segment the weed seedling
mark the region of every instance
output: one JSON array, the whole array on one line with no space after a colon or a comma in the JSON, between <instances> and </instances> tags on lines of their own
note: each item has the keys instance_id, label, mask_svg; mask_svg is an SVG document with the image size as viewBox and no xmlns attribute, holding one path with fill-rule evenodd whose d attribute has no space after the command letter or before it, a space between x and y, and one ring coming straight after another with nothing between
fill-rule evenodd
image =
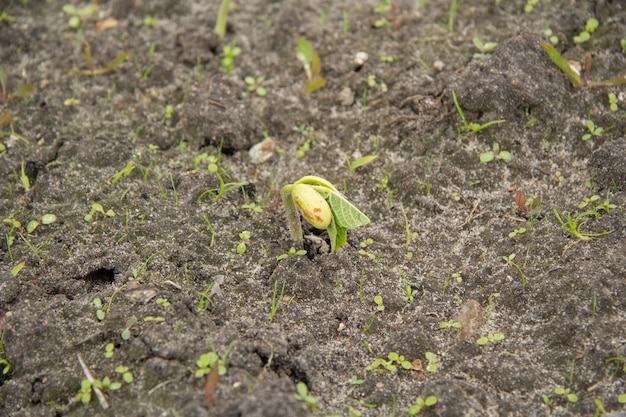
<instances>
[{"instance_id":1,"label":"weed seedling","mask_svg":"<svg viewBox=\"0 0 626 417\"><path fill-rule=\"evenodd\" d=\"M583 201L577 206L580 209L582 209L588 206L593 206L593 202L594 204L600 198L599 195L594 195L588 198L587 198Z\"/></svg>"},{"instance_id":2,"label":"weed seedling","mask_svg":"<svg viewBox=\"0 0 626 417\"><path fill-rule=\"evenodd\" d=\"M309 410L314 411L318 406L318 400L316 397L309 395L307 385L303 382L298 382L296 386L297 393L293 397L298 400L306 403Z\"/></svg>"},{"instance_id":3,"label":"weed seedling","mask_svg":"<svg viewBox=\"0 0 626 417\"><path fill-rule=\"evenodd\" d=\"M92 60L90 44L86 41L82 41L85 45L85 61L87 68L86 70L82 70L78 68L74 67L69 71L70 74L75 75L87 75L92 76L103 75L107 74L111 72L119 65L127 59L128 53L126 52L121 52L108 63L106 67L102 68L95 68Z\"/></svg>"},{"instance_id":4,"label":"weed seedling","mask_svg":"<svg viewBox=\"0 0 626 417\"><path fill-rule=\"evenodd\" d=\"M617 96L613 93L609 93L608 96L609 103L610 109L612 112L616 112L618 109L618 103Z\"/></svg>"},{"instance_id":5,"label":"weed seedling","mask_svg":"<svg viewBox=\"0 0 626 417\"><path fill-rule=\"evenodd\" d=\"M230 44L224 45L222 49L223 51L223 56L220 60L220 65L225 69L227 74L231 73L234 68L234 59L241 54L241 49L236 46L237 39L234 39Z\"/></svg>"},{"instance_id":6,"label":"weed seedling","mask_svg":"<svg viewBox=\"0 0 626 417\"><path fill-rule=\"evenodd\" d=\"M214 32L218 37L219 41L222 42L225 36L226 32L228 12L229 10L230 0L222 0L220 6L216 23L214 30Z\"/></svg>"},{"instance_id":7,"label":"weed seedling","mask_svg":"<svg viewBox=\"0 0 626 417\"><path fill-rule=\"evenodd\" d=\"M250 240L251 233L248 231L244 231L238 234L241 240L241 241L237 246L236 248L236 252L240 255L242 255L246 252L247 248L246 241Z\"/></svg>"},{"instance_id":8,"label":"weed seedling","mask_svg":"<svg viewBox=\"0 0 626 417\"><path fill-rule=\"evenodd\" d=\"M438 359L436 355L432 352L426 352L425 355L427 362L426 370L432 373L437 372L437 367Z\"/></svg>"},{"instance_id":9,"label":"weed seedling","mask_svg":"<svg viewBox=\"0 0 626 417\"><path fill-rule=\"evenodd\" d=\"M251 76L246 76L244 80L246 87L246 92L251 93L253 92L260 97L265 97L267 94L267 90L262 85L265 79L262 76L255 78Z\"/></svg>"},{"instance_id":10,"label":"weed seedling","mask_svg":"<svg viewBox=\"0 0 626 417\"><path fill-rule=\"evenodd\" d=\"M92 204L91 210L88 214L84 216L84 220L88 222L92 220L93 216L97 213L100 213L104 215L102 216L109 217L113 217L115 216L115 212L111 209L105 212L103 206L98 203L93 203L95 204Z\"/></svg>"},{"instance_id":11,"label":"weed seedling","mask_svg":"<svg viewBox=\"0 0 626 417\"><path fill-rule=\"evenodd\" d=\"M403 300L409 302L409 303L413 303L415 299L415 295L416 295L418 291L417 290L413 290L412 286L409 284L404 273L402 273L403 281L403 286L399 286L403 292L404 296L403 295Z\"/></svg>"},{"instance_id":12,"label":"weed seedling","mask_svg":"<svg viewBox=\"0 0 626 417\"><path fill-rule=\"evenodd\" d=\"M349 159L346 155L346 162L348 166L350 172L354 172L356 169L364 166L370 163L378 157L378 155L373 154L371 155L367 155L359 158L352 162L351 163Z\"/></svg>"},{"instance_id":13,"label":"weed seedling","mask_svg":"<svg viewBox=\"0 0 626 417\"><path fill-rule=\"evenodd\" d=\"M578 400L578 396L575 394L570 392L570 389L559 386L555 387L554 393L568 399L566 400L572 403L576 403Z\"/></svg>"},{"instance_id":14,"label":"weed seedling","mask_svg":"<svg viewBox=\"0 0 626 417\"><path fill-rule=\"evenodd\" d=\"M418 414L423 411L426 411L429 407L433 407L437 402L437 396L428 396L425 400L421 397L417 397L415 404L409 408L408 412L409 416L414 416Z\"/></svg>"},{"instance_id":15,"label":"weed seedling","mask_svg":"<svg viewBox=\"0 0 626 417\"><path fill-rule=\"evenodd\" d=\"M195 377L198 378L202 377L206 375L210 372L213 367L217 365L219 370L219 375L223 376L227 373L226 364L226 360L235 342L231 342L227 348L223 356L219 356L214 348L212 351L201 355L199 359L195 362L198 368L195 372Z\"/></svg>"},{"instance_id":16,"label":"weed seedling","mask_svg":"<svg viewBox=\"0 0 626 417\"><path fill-rule=\"evenodd\" d=\"M483 163L487 163L493 161L494 159L498 159L507 162L511 161L512 157L511 153L507 151L501 150L499 144L494 142L492 148L493 150L480 154L480 161Z\"/></svg>"},{"instance_id":17,"label":"weed seedling","mask_svg":"<svg viewBox=\"0 0 626 417\"><path fill-rule=\"evenodd\" d=\"M518 264L514 262L515 257L516 259L516 255L517 254L513 253L511 255L505 256L502 257L505 262L509 265L517 269L520 274L522 279L522 284L524 288L528 283L523 272Z\"/></svg>"},{"instance_id":18,"label":"weed seedling","mask_svg":"<svg viewBox=\"0 0 626 417\"><path fill-rule=\"evenodd\" d=\"M278 294L278 279L275 283L270 307L269 322L271 323L280 305L283 298L286 281L283 282L280 294Z\"/></svg>"},{"instance_id":19,"label":"weed seedling","mask_svg":"<svg viewBox=\"0 0 626 417\"><path fill-rule=\"evenodd\" d=\"M369 238L359 243L360 248L358 251L359 254L373 260L374 259L377 257L372 253L371 253L367 250L368 246L372 245L374 243L373 239Z\"/></svg>"},{"instance_id":20,"label":"weed seedling","mask_svg":"<svg viewBox=\"0 0 626 417\"><path fill-rule=\"evenodd\" d=\"M532 12L534 8L539 2L539 0L528 0L526 5L524 7L524 12L527 13L527 14Z\"/></svg>"},{"instance_id":21,"label":"weed seedling","mask_svg":"<svg viewBox=\"0 0 626 417\"><path fill-rule=\"evenodd\" d=\"M595 126L594 122L588 117L586 124L587 127L589 132L583 135L582 138L583 141L587 141L593 137L598 137L602 135L606 130L605 128Z\"/></svg>"},{"instance_id":22,"label":"weed seedling","mask_svg":"<svg viewBox=\"0 0 626 417\"><path fill-rule=\"evenodd\" d=\"M321 68L321 62L319 57L309 42L303 38L298 38L296 56L303 66L307 76L307 81L303 93L305 95L322 88L326 85L326 80L320 76Z\"/></svg>"},{"instance_id":23,"label":"weed seedling","mask_svg":"<svg viewBox=\"0 0 626 417\"><path fill-rule=\"evenodd\" d=\"M470 122L468 123L466 118L459 104L454 91L452 91L452 98L458 113L462 120L463 126L462 130L476 134L487 127L492 125L504 123L507 120L498 120L490 121L482 125L477 123ZM504 159L503 157L499 159Z\"/></svg>"},{"instance_id":24,"label":"weed seedling","mask_svg":"<svg viewBox=\"0 0 626 417\"><path fill-rule=\"evenodd\" d=\"M457 322L452 319L451 319L446 322L440 322L439 324L439 328L442 329L460 329L462 326L460 322Z\"/></svg>"},{"instance_id":25,"label":"weed seedling","mask_svg":"<svg viewBox=\"0 0 626 417\"><path fill-rule=\"evenodd\" d=\"M347 381L348 384L355 385L360 385L364 383L365 381L361 379L358 378L357 375L352 375L351 379Z\"/></svg>"},{"instance_id":26,"label":"weed seedling","mask_svg":"<svg viewBox=\"0 0 626 417\"><path fill-rule=\"evenodd\" d=\"M314 227L318 229L326 229L330 237L332 253L346 244L348 229L354 229L367 224L371 221L359 210L340 194L332 184L323 178L312 176L305 176L294 183L284 186L281 191L282 200L288 216L288 224L292 239L297 242L302 242L303 236L298 211Z\"/></svg>"},{"instance_id":27,"label":"weed seedling","mask_svg":"<svg viewBox=\"0 0 626 417\"><path fill-rule=\"evenodd\" d=\"M503 340L505 336L501 333L488 333L488 335L482 337L477 340L477 343L482 346L483 346L489 343L493 343L494 344Z\"/></svg>"},{"instance_id":28,"label":"weed seedling","mask_svg":"<svg viewBox=\"0 0 626 417\"><path fill-rule=\"evenodd\" d=\"M376 305L376 310L379 312L383 312L385 308L383 302L382 296L380 295L376 295L373 300Z\"/></svg>"},{"instance_id":29,"label":"weed seedling","mask_svg":"<svg viewBox=\"0 0 626 417\"><path fill-rule=\"evenodd\" d=\"M297 250L292 246L287 253L282 254L276 257L277 261L279 261L291 256L302 256L307 254L307 250Z\"/></svg>"},{"instance_id":30,"label":"weed seedling","mask_svg":"<svg viewBox=\"0 0 626 417\"><path fill-rule=\"evenodd\" d=\"M479 38L475 37L472 41L474 45L480 52L481 53L474 53L473 58L479 58L483 56L488 53L492 52L497 46L498 44L495 42L487 42L483 44L481 40Z\"/></svg>"},{"instance_id":31,"label":"weed seedling","mask_svg":"<svg viewBox=\"0 0 626 417\"><path fill-rule=\"evenodd\" d=\"M13 367L13 366L6 358L6 354L4 342L4 335L0 329L0 367L2 370L2 375L6 375L10 372Z\"/></svg>"},{"instance_id":32,"label":"weed seedling","mask_svg":"<svg viewBox=\"0 0 626 417\"><path fill-rule=\"evenodd\" d=\"M257 205L255 202L250 202L252 203L243 205L242 206L243 209L247 209L253 212L257 213L261 213L263 212L263 208L261 205Z\"/></svg>"},{"instance_id":33,"label":"weed seedling","mask_svg":"<svg viewBox=\"0 0 626 417\"><path fill-rule=\"evenodd\" d=\"M519 235L523 234L527 232L527 229L523 227L522 228L516 229L508 234L509 239L510 238L514 238L518 235Z\"/></svg>"},{"instance_id":34,"label":"weed seedling","mask_svg":"<svg viewBox=\"0 0 626 417\"><path fill-rule=\"evenodd\" d=\"M584 223L584 219L592 216L596 218L601 215L596 211L591 210L581 213L572 219L571 215L568 213L560 213L553 209L554 214L557 220L565 231L566 231L573 236L581 240L589 240L593 237L598 237L610 234L614 232L614 230L600 232L598 233L585 233L581 231L582 226Z\"/></svg>"},{"instance_id":35,"label":"weed seedling","mask_svg":"<svg viewBox=\"0 0 626 417\"><path fill-rule=\"evenodd\" d=\"M589 18L586 23L585 30L578 35L573 37L573 42L576 44L587 42L590 38L591 34L596 30L599 25L599 21L594 18Z\"/></svg>"},{"instance_id":36,"label":"weed seedling","mask_svg":"<svg viewBox=\"0 0 626 417\"><path fill-rule=\"evenodd\" d=\"M129 368L125 366L120 365L115 368L115 372L122 375L123 380L127 383L131 383L134 381L134 377L132 373L133 372L130 372Z\"/></svg>"},{"instance_id":37,"label":"weed seedling","mask_svg":"<svg viewBox=\"0 0 626 417\"><path fill-rule=\"evenodd\" d=\"M395 352L389 352L386 359L380 358L376 358L370 365L365 368L367 370L373 370L379 373L383 372L385 370L392 372L396 372L398 369L398 365L407 370L412 368L412 365L410 361L406 360L404 356L399 354Z\"/></svg>"}]
</instances>

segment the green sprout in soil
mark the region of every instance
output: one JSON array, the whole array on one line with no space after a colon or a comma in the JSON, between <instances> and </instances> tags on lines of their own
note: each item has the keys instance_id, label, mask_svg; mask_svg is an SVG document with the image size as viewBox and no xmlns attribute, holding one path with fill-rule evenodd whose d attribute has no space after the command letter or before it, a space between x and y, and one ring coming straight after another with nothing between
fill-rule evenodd
<instances>
[{"instance_id":1,"label":"green sprout in soil","mask_svg":"<svg viewBox=\"0 0 626 417\"><path fill-rule=\"evenodd\" d=\"M92 76L105 75L111 72L119 65L127 59L128 53L126 52L121 52L108 63L106 67L102 68L95 68L92 60L91 49L90 44L86 41L82 41L85 45L85 61L87 69L86 70L82 70L75 67L68 72L73 75L87 75Z\"/></svg>"},{"instance_id":2,"label":"green sprout in soil","mask_svg":"<svg viewBox=\"0 0 626 417\"><path fill-rule=\"evenodd\" d=\"M528 0L526 5L524 7L524 12L527 13L527 14L532 12L534 8L539 2L539 0Z\"/></svg>"},{"instance_id":3,"label":"green sprout in soil","mask_svg":"<svg viewBox=\"0 0 626 417\"><path fill-rule=\"evenodd\" d=\"M610 110L615 113L618 109L618 103L617 96L613 93L609 93L608 96Z\"/></svg>"},{"instance_id":4,"label":"green sprout in soil","mask_svg":"<svg viewBox=\"0 0 626 417\"><path fill-rule=\"evenodd\" d=\"M132 268L132 277L127 278L130 281L139 281L151 259L161 252L161 250L159 250L150 255L143 264L141 268L138 271L134 268Z\"/></svg>"},{"instance_id":5,"label":"green sprout in soil","mask_svg":"<svg viewBox=\"0 0 626 417\"><path fill-rule=\"evenodd\" d=\"M495 159L502 160L506 162L510 162L512 158L511 153L507 151L501 150L499 144L494 142L493 144L492 151L485 152L480 155L480 162L485 163L489 163Z\"/></svg>"},{"instance_id":6,"label":"green sprout in soil","mask_svg":"<svg viewBox=\"0 0 626 417\"><path fill-rule=\"evenodd\" d=\"M278 280L276 280L274 286L272 298L270 307L269 322L271 323L282 301L284 293L286 282L287 281L283 281L282 287L279 295L278 292Z\"/></svg>"},{"instance_id":7,"label":"green sprout in soil","mask_svg":"<svg viewBox=\"0 0 626 417\"><path fill-rule=\"evenodd\" d=\"M398 365L406 370L412 369L412 365L410 361L406 360L404 356L399 354L395 352L389 352L386 359L381 358L377 358L368 366L365 369L369 371L373 370L378 373L384 372L385 369L391 372L396 372L398 369Z\"/></svg>"},{"instance_id":8,"label":"green sprout in soil","mask_svg":"<svg viewBox=\"0 0 626 417\"><path fill-rule=\"evenodd\" d=\"M558 36L554 35L554 34L551 28L547 27L544 31L543 33L549 40L552 45L556 45L559 43L559 39Z\"/></svg>"},{"instance_id":9,"label":"green sprout in soil","mask_svg":"<svg viewBox=\"0 0 626 417\"><path fill-rule=\"evenodd\" d=\"M480 52L481 53L474 53L473 58L479 58L491 52L496 48L498 44L495 42L487 42L483 44L483 43L479 38L475 37L472 41L474 45Z\"/></svg>"},{"instance_id":10,"label":"green sprout in soil","mask_svg":"<svg viewBox=\"0 0 626 417\"><path fill-rule=\"evenodd\" d=\"M101 213L102 214L106 217L113 217L115 216L115 212L111 209L105 212L103 206L98 203L93 203L95 204L92 204L91 210L88 214L84 216L84 220L88 222L92 220L93 216L97 213Z\"/></svg>"},{"instance_id":11,"label":"green sprout in soil","mask_svg":"<svg viewBox=\"0 0 626 417\"><path fill-rule=\"evenodd\" d=\"M352 162L351 163L349 159L346 155L346 160L350 172L354 172L356 169L364 166L370 163L378 157L378 155L373 154L371 155L367 155L359 158Z\"/></svg>"},{"instance_id":12,"label":"green sprout in soil","mask_svg":"<svg viewBox=\"0 0 626 417\"><path fill-rule=\"evenodd\" d=\"M424 399L421 397L417 397L415 404L409 408L408 412L409 416L415 416L421 412L425 412L429 408L434 406L437 402L437 396L429 396Z\"/></svg>"},{"instance_id":13,"label":"green sprout in soil","mask_svg":"<svg viewBox=\"0 0 626 417\"><path fill-rule=\"evenodd\" d=\"M302 256L307 254L307 250L297 250L292 246L287 253L282 254L276 257L278 258L275 258L279 261L288 258L286 257L297 256Z\"/></svg>"},{"instance_id":14,"label":"green sprout in soil","mask_svg":"<svg viewBox=\"0 0 626 417\"><path fill-rule=\"evenodd\" d=\"M463 126L462 130L476 134L487 127L492 125L504 123L507 120L498 120L490 121L482 125L477 123L471 122L468 123L463 111L460 106L457 99L454 91L452 91L452 98L458 113L462 120ZM504 159L503 157L499 159Z\"/></svg>"},{"instance_id":15,"label":"green sprout in soil","mask_svg":"<svg viewBox=\"0 0 626 417\"><path fill-rule=\"evenodd\" d=\"M115 347L113 343L108 343L105 347L105 357L108 358L112 358L114 354L114 349Z\"/></svg>"},{"instance_id":16,"label":"green sprout in soil","mask_svg":"<svg viewBox=\"0 0 626 417\"><path fill-rule=\"evenodd\" d=\"M618 395L618 402L621 404L626 404L626 393L625 393Z\"/></svg>"},{"instance_id":17,"label":"green sprout in soil","mask_svg":"<svg viewBox=\"0 0 626 417\"><path fill-rule=\"evenodd\" d=\"M0 330L0 367L2 370L2 375L6 375L10 372L13 367L13 366L6 358L6 353L4 341L4 335Z\"/></svg>"},{"instance_id":18,"label":"green sprout in soil","mask_svg":"<svg viewBox=\"0 0 626 417\"><path fill-rule=\"evenodd\" d=\"M442 296L445 296L446 291L449 284L450 278L454 278L457 283L462 283L462 278L461 274L457 272L453 273L449 272L444 280L444 282L442 288Z\"/></svg>"},{"instance_id":19,"label":"green sprout in soil","mask_svg":"<svg viewBox=\"0 0 626 417\"><path fill-rule=\"evenodd\" d=\"M400 286L401 289L403 293L403 300L412 303L415 301L415 296L418 292L419 291L413 289L413 288L408 282L404 273L401 273L403 280L403 286Z\"/></svg>"},{"instance_id":20,"label":"green sprout in soil","mask_svg":"<svg viewBox=\"0 0 626 417\"><path fill-rule=\"evenodd\" d=\"M211 282L203 292L199 293L200 297L198 303L198 313L202 313L208 310L209 307L213 305L213 302L211 298L211 292L216 282Z\"/></svg>"},{"instance_id":21,"label":"green sprout in soil","mask_svg":"<svg viewBox=\"0 0 626 417\"><path fill-rule=\"evenodd\" d=\"M355 385L360 385L364 383L365 381L361 379L359 379L357 375L352 375L351 379L347 381L348 384Z\"/></svg>"},{"instance_id":22,"label":"green sprout in soil","mask_svg":"<svg viewBox=\"0 0 626 417\"><path fill-rule=\"evenodd\" d=\"M248 231L244 231L238 234L241 240L241 242L237 245L236 250L237 254L242 255L246 252L247 248L246 241L250 240L251 233Z\"/></svg>"},{"instance_id":23,"label":"green sprout in soil","mask_svg":"<svg viewBox=\"0 0 626 417\"><path fill-rule=\"evenodd\" d=\"M368 251L367 248L374 243L373 239L369 238L359 243L360 249L358 250L358 254L359 254L373 260L374 258L375 260L376 256Z\"/></svg>"},{"instance_id":24,"label":"green sprout in soil","mask_svg":"<svg viewBox=\"0 0 626 417\"><path fill-rule=\"evenodd\" d=\"M294 183L284 186L281 191L282 200L288 216L288 223L292 239L298 243L303 241L303 235L298 212L314 227L318 229L326 229L330 237L332 253L338 251L346 242L348 229L354 229L368 224L371 220L340 194L336 188L329 182L322 178L314 176L305 176Z\"/></svg>"},{"instance_id":25,"label":"green sprout in soil","mask_svg":"<svg viewBox=\"0 0 626 417\"><path fill-rule=\"evenodd\" d=\"M250 93L254 92L258 97L264 97L268 94L266 88L262 85L265 79L262 76L255 78L251 76L246 76L244 80L246 87L246 93Z\"/></svg>"},{"instance_id":26,"label":"green sprout in soil","mask_svg":"<svg viewBox=\"0 0 626 417\"><path fill-rule=\"evenodd\" d=\"M241 207L244 209L247 209L253 212L257 213L261 213L263 212L263 208L262 206L255 203L256 202L250 202L252 203L242 205Z\"/></svg>"},{"instance_id":27,"label":"green sprout in soil","mask_svg":"<svg viewBox=\"0 0 626 417\"><path fill-rule=\"evenodd\" d=\"M229 10L230 0L222 0L220 6L216 23L214 30L214 32L218 37L219 41L222 42L225 36L226 32L228 12Z\"/></svg>"},{"instance_id":28,"label":"green sprout in soil","mask_svg":"<svg viewBox=\"0 0 626 417\"><path fill-rule=\"evenodd\" d=\"M585 55L585 61L583 77L581 78L578 69L573 68L565 58L553 47L543 42L542 46L546 51L553 62L565 74L574 87L580 88L582 87L587 88L612 86L617 85L626 84L626 76L622 76L614 77L610 79L602 81L597 81L589 82L588 79L589 72L591 65L591 59L590 55Z\"/></svg>"},{"instance_id":29,"label":"green sprout in soil","mask_svg":"<svg viewBox=\"0 0 626 417\"><path fill-rule=\"evenodd\" d=\"M573 37L573 43L578 44L583 43L589 41L592 33L597 29L599 25L599 21L594 18L589 18L586 23L585 30L578 35Z\"/></svg>"},{"instance_id":30,"label":"green sprout in soil","mask_svg":"<svg viewBox=\"0 0 626 417\"><path fill-rule=\"evenodd\" d=\"M455 321L451 318L450 320L442 322L439 323L439 328L442 329L460 329L463 325L459 322Z\"/></svg>"},{"instance_id":31,"label":"green sprout in soil","mask_svg":"<svg viewBox=\"0 0 626 417\"><path fill-rule=\"evenodd\" d=\"M528 282L520 266L515 262L514 261L516 257L516 253L512 253L511 255L505 256L502 257L505 262L510 266L515 268L520 273L522 280L522 284L525 288ZM523 267L526 264L524 263ZM527 251L527 255L528 257L528 253Z\"/></svg>"},{"instance_id":32,"label":"green sprout in soil","mask_svg":"<svg viewBox=\"0 0 626 417\"><path fill-rule=\"evenodd\" d=\"M376 295L373 300L376 305L376 310L379 312L383 312L385 308L383 303L383 299L381 295Z\"/></svg>"},{"instance_id":33,"label":"green sprout in soil","mask_svg":"<svg viewBox=\"0 0 626 417\"><path fill-rule=\"evenodd\" d=\"M127 383L131 383L134 381L134 377L132 373L133 372L130 372L129 368L125 366L120 365L116 367L114 371L119 374L123 374L122 375L123 380Z\"/></svg>"},{"instance_id":34,"label":"green sprout in soil","mask_svg":"<svg viewBox=\"0 0 626 417\"><path fill-rule=\"evenodd\" d=\"M216 175L219 182L219 188L215 189L208 189L199 196L198 199L199 200L206 195L209 195L217 201L228 192L235 190L246 185L246 183L226 183L224 179L229 177L225 170L218 165L220 157L210 156L209 159L208 171ZM221 148L218 152L221 152Z\"/></svg>"},{"instance_id":35,"label":"green sprout in soil","mask_svg":"<svg viewBox=\"0 0 626 417\"><path fill-rule=\"evenodd\" d=\"M503 333L488 333L488 335L486 336L480 337L477 341L478 344L482 346L489 344L487 343L492 343L494 344L499 342L503 340L505 338L504 337Z\"/></svg>"},{"instance_id":36,"label":"green sprout in soil","mask_svg":"<svg viewBox=\"0 0 626 417\"><path fill-rule=\"evenodd\" d=\"M582 140L585 141L589 140L593 137L598 137L602 135L607 129L600 127L596 126L592 120L588 117L586 124L589 133L587 133L582 136Z\"/></svg>"},{"instance_id":37,"label":"green sprout in soil","mask_svg":"<svg viewBox=\"0 0 626 417\"><path fill-rule=\"evenodd\" d=\"M198 368L194 374L196 378L202 377L208 374L214 366L218 365L219 375L221 376L225 375L227 371L226 366L226 361L230 352L234 345L234 341L227 346L226 350L222 356L218 355L214 347L211 342L212 351L202 354L196 362Z\"/></svg>"},{"instance_id":38,"label":"green sprout in soil","mask_svg":"<svg viewBox=\"0 0 626 417\"><path fill-rule=\"evenodd\" d=\"M432 373L437 372L438 366L437 368L438 359L436 355L432 352L425 352L425 357L427 361L426 371L427 369L427 371Z\"/></svg>"},{"instance_id":39,"label":"green sprout in soil","mask_svg":"<svg viewBox=\"0 0 626 417\"><path fill-rule=\"evenodd\" d=\"M579 214L573 219L570 214L565 212L559 213L556 209L552 209L557 220L564 230L573 236L581 240L589 240L593 237L598 237L610 234L614 232L614 230L600 232L598 233L590 233L582 232L581 229L584 223L584 220L589 217L600 217L600 213L596 211L590 210Z\"/></svg>"},{"instance_id":40,"label":"green sprout in soil","mask_svg":"<svg viewBox=\"0 0 626 417\"><path fill-rule=\"evenodd\" d=\"M508 236L510 238L514 238L519 235L523 234L527 232L527 229L523 227L522 228L516 229L509 233Z\"/></svg>"},{"instance_id":41,"label":"green sprout in soil","mask_svg":"<svg viewBox=\"0 0 626 417\"><path fill-rule=\"evenodd\" d=\"M577 395L573 393L571 393L569 388L565 388L560 386L558 386L554 388L554 393L567 399L567 401L571 402L572 403L576 403L579 399ZM544 401L545 403L545 398L546 396L544 394Z\"/></svg>"},{"instance_id":42,"label":"green sprout in soil","mask_svg":"<svg viewBox=\"0 0 626 417\"><path fill-rule=\"evenodd\" d=\"M626 358L622 357L621 356L619 352L618 351L617 356L606 359L605 362L606 365L610 364L614 364L615 368L611 371L611 376L613 377L617 376L620 371L621 370L626 376Z\"/></svg>"},{"instance_id":43,"label":"green sprout in soil","mask_svg":"<svg viewBox=\"0 0 626 417\"><path fill-rule=\"evenodd\" d=\"M314 411L318 406L318 400L316 397L309 395L308 388L304 382L298 382L296 386L297 393L293 395L295 399L306 403L309 410Z\"/></svg>"},{"instance_id":44,"label":"green sprout in soil","mask_svg":"<svg viewBox=\"0 0 626 417\"><path fill-rule=\"evenodd\" d=\"M588 206L593 206L593 203L596 203L594 202L600 199L599 195L594 195L588 198L587 198L579 204L578 204L577 208L582 209Z\"/></svg>"},{"instance_id":45,"label":"green sprout in soil","mask_svg":"<svg viewBox=\"0 0 626 417\"><path fill-rule=\"evenodd\" d=\"M223 56L220 60L220 65L225 69L227 74L231 73L234 68L234 58L241 54L241 48L236 46L237 39L234 39L230 44L224 45L222 49L223 51Z\"/></svg>"},{"instance_id":46,"label":"green sprout in soil","mask_svg":"<svg viewBox=\"0 0 626 417\"><path fill-rule=\"evenodd\" d=\"M13 276L17 276L22 269L24 268L25 264L25 262L23 261L15 265L10 271L10 272Z\"/></svg>"},{"instance_id":47,"label":"green sprout in soil","mask_svg":"<svg viewBox=\"0 0 626 417\"><path fill-rule=\"evenodd\" d=\"M319 57L309 42L303 38L297 38L297 47L296 56L303 66L307 76L307 80L303 93L305 95L322 88L326 85L326 80L320 76L321 68L321 62Z\"/></svg>"}]
</instances>

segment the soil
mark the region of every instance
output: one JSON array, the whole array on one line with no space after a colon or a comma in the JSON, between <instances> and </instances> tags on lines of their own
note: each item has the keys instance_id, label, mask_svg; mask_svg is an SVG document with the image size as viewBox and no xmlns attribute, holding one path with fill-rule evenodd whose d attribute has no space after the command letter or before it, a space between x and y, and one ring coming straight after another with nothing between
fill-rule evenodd
<instances>
[{"instance_id":1,"label":"soil","mask_svg":"<svg viewBox=\"0 0 626 417\"><path fill-rule=\"evenodd\" d=\"M378 1L246 1L231 5L226 36L222 43L214 33L219 1L103 1L72 30L60 2L0 1L1 65L7 90L1 105L0 212L4 237L0 243L0 414L4 416L403 416L420 399L435 396L438 402L419 413L434 416L591 416L602 407L611 417L626 415L618 396L626 393L626 117L625 87L575 88L542 47L549 26L564 57L582 63L590 56L590 82L625 75L626 4L622 1L544 0L525 13L525 1L466 0L451 14L451 1L397 1L393 11L374 12ZM308 174L326 178L372 220L370 224L348 232L348 245L330 254L328 234L304 224L304 245L291 241L279 189ZM297 38L306 38L320 56L325 88L303 95L307 75L296 57ZM104 400L77 396L86 375L121 383L120 389L102 389ZM222 375L199 371L198 359L211 351L223 359ZM225 44L241 48L230 73L220 64ZM479 158L496 144L512 158L484 163ZM247 90L245 76L264 77L265 97ZM587 42L573 43L592 16L600 23ZM576 236L557 222L585 213L573 230L602 236ZM453 100L453 91L469 127L504 119L475 133L467 131ZM498 43L494 50L477 57L473 38ZM376 160L350 171L347 162L375 153ZM123 51L129 54L122 63L95 75ZM403 356L406 368L386 362L390 351ZM308 387L309 403L295 396L299 382ZM267 136L275 142L251 154L249 149ZM125 383L116 367L127 367L134 381ZM585 141L589 120L602 129ZM243 254L237 253L243 231L250 231ZM294 247L308 252L277 260ZM610 110L608 93L616 94L617 111ZM576 398L554 393L557 386L569 390ZM92 69L85 57L86 41L91 47ZM35 230L26 229L31 219L41 222ZM533 209L519 200L540 201ZM96 202L102 208L85 220Z\"/></svg>"}]
</instances>

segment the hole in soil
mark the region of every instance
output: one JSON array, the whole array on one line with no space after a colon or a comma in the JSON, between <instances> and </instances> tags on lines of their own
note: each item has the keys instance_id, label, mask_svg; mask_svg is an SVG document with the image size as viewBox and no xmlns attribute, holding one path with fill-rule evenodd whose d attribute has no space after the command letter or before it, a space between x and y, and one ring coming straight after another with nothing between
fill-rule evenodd
<instances>
[{"instance_id":1,"label":"hole in soil","mask_svg":"<svg viewBox=\"0 0 626 417\"><path fill-rule=\"evenodd\" d=\"M114 270L110 269L101 268L90 272L82 278L86 281L95 285L107 284L114 282Z\"/></svg>"}]
</instances>

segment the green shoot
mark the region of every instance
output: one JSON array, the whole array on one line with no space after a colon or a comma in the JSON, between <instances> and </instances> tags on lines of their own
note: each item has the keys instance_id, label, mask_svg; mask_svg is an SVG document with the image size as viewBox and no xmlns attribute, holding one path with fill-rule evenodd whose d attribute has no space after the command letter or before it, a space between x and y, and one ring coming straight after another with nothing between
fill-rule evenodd
<instances>
[{"instance_id":1,"label":"green shoot","mask_svg":"<svg viewBox=\"0 0 626 417\"><path fill-rule=\"evenodd\" d=\"M275 283L271 303L270 309L269 322L271 323L280 305L283 298L286 283L284 280L281 289L280 295L278 295L278 279Z\"/></svg>"},{"instance_id":2,"label":"green shoot","mask_svg":"<svg viewBox=\"0 0 626 417\"><path fill-rule=\"evenodd\" d=\"M326 85L326 80L320 76L321 66L321 62L319 56L313 49L310 43L305 38L298 38L296 56L303 66L307 75L307 80L303 93L305 95L322 88Z\"/></svg>"},{"instance_id":3,"label":"green shoot","mask_svg":"<svg viewBox=\"0 0 626 417\"><path fill-rule=\"evenodd\" d=\"M226 32L227 20L229 8L230 0L222 0L219 10L214 32L218 37L219 41L222 42L225 36Z\"/></svg>"},{"instance_id":4,"label":"green shoot","mask_svg":"<svg viewBox=\"0 0 626 417\"><path fill-rule=\"evenodd\" d=\"M409 408L408 412L409 416L414 416L418 414L423 411L425 412L429 407L433 407L437 402L437 396L429 396L424 399L421 397L417 397L415 404Z\"/></svg>"},{"instance_id":5,"label":"green shoot","mask_svg":"<svg viewBox=\"0 0 626 417\"><path fill-rule=\"evenodd\" d=\"M598 233L585 233L581 231L582 226L584 223L585 218L592 216L596 218L600 216L599 212L591 210L587 211L580 214L573 219L569 213L560 213L553 209L554 214L558 222L559 222L563 229L573 236L581 240L590 240L591 237L598 237L610 234L614 232L614 230L600 232Z\"/></svg>"},{"instance_id":6,"label":"green shoot","mask_svg":"<svg viewBox=\"0 0 626 417\"><path fill-rule=\"evenodd\" d=\"M356 169L364 166L370 163L378 157L378 156L373 154L371 155L367 155L359 158L352 162L351 163L347 156L346 155L346 160L350 172L354 172Z\"/></svg>"},{"instance_id":7,"label":"green shoot","mask_svg":"<svg viewBox=\"0 0 626 417\"><path fill-rule=\"evenodd\" d=\"M318 406L318 401L316 397L309 395L307 385L303 382L298 382L296 386L297 392L294 396L295 399L305 402L307 406L311 411L315 410Z\"/></svg>"}]
</instances>

